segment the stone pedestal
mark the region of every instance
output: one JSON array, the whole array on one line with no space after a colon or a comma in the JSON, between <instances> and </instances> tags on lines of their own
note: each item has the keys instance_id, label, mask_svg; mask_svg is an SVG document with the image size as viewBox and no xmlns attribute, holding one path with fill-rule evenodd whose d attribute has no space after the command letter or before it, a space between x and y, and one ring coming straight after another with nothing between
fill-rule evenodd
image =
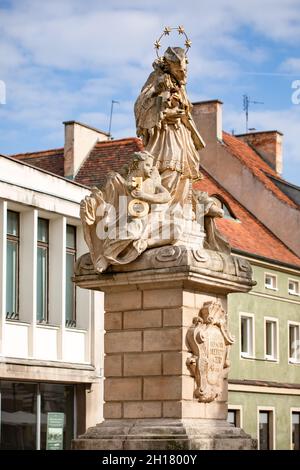
<instances>
[{"instance_id":1,"label":"stone pedestal","mask_svg":"<svg viewBox=\"0 0 300 470\"><path fill-rule=\"evenodd\" d=\"M240 429L227 424L227 376L222 377L221 390L216 399L208 403L200 402L195 395L196 383L187 366L191 353L187 340L187 332L205 302L218 300L226 312L227 294L231 292L247 292L253 284L250 265L243 259L215 252L194 250L176 246L152 249L146 252L136 261L123 267L116 267L110 272L101 275L92 271L86 257L77 266L76 283L81 287L105 291L105 346L104 421L73 442L73 449L249 449L253 448L253 440Z\"/></svg>"}]
</instances>

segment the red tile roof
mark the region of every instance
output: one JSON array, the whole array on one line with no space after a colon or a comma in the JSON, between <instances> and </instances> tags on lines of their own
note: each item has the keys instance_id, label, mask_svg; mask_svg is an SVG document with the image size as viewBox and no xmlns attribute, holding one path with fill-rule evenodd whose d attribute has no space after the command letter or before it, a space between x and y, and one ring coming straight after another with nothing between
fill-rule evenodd
<instances>
[{"instance_id":1,"label":"red tile roof","mask_svg":"<svg viewBox=\"0 0 300 470\"><path fill-rule=\"evenodd\" d=\"M18 160L23 161L36 167L42 169L60 176L64 176L64 148L60 148L58 149L54 149L48 150L22 154L10 155L10 157Z\"/></svg>"},{"instance_id":2,"label":"red tile roof","mask_svg":"<svg viewBox=\"0 0 300 470\"><path fill-rule=\"evenodd\" d=\"M143 148L142 141L137 138L126 138L110 141L98 142L88 157L83 163L76 176L74 181L90 186L96 185L98 186L103 184L108 171L119 171L123 165L127 163L131 155Z\"/></svg>"},{"instance_id":3,"label":"red tile roof","mask_svg":"<svg viewBox=\"0 0 300 470\"><path fill-rule=\"evenodd\" d=\"M198 189L205 191L210 195L215 195L220 197L229 207L238 220L224 219L216 219L218 228L226 237L230 243L233 249L244 251L249 253L285 263L295 265L300 267L300 258L296 255L280 240L256 218L251 214L238 202L207 173L201 170L206 178L196 184Z\"/></svg>"},{"instance_id":4,"label":"red tile roof","mask_svg":"<svg viewBox=\"0 0 300 470\"><path fill-rule=\"evenodd\" d=\"M228 151L242 162L271 192L279 199L291 206L297 208L298 206L285 194L281 191L267 175L268 174L277 178L278 178L278 174L264 161L254 149L238 138L223 131L223 141Z\"/></svg>"}]
</instances>

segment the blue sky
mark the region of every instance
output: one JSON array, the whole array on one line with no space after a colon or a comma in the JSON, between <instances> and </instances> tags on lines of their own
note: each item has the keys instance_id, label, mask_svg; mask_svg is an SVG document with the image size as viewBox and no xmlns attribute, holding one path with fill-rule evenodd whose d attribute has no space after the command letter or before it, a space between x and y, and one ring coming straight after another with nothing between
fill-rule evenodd
<instances>
[{"instance_id":1,"label":"blue sky","mask_svg":"<svg viewBox=\"0 0 300 470\"><path fill-rule=\"evenodd\" d=\"M293 82L300 79L300 0L294 0L168 0L50 0L0 0L0 80L6 84L6 104L0 105L0 153L8 154L63 146L63 120L79 120L103 130L108 130L111 99L119 100L120 104L115 105L111 132L115 138L135 135L133 104L150 71L155 54L153 44L166 25L173 26L183 25L193 43L189 54L189 72L188 93L192 101L218 98L224 102L223 115L223 129L240 133L245 131L245 119L242 107L242 97L246 92L252 100L262 101L264 105L251 105L249 127L264 130L278 129L284 133L284 177L300 186L300 150L299 146L300 124L300 105L292 102ZM181 45L177 35L172 35L162 46Z\"/></svg>"}]
</instances>

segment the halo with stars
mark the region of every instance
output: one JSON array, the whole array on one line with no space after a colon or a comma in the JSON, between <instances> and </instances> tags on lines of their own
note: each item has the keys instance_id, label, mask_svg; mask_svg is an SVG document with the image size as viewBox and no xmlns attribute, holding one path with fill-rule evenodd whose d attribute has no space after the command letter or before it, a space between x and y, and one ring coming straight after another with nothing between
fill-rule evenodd
<instances>
[{"instance_id":1,"label":"halo with stars","mask_svg":"<svg viewBox=\"0 0 300 470\"><path fill-rule=\"evenodd\" d=\"M154 46L158 58L161 59L161 58L158 53L161 46L161 39L165 36L169 36L172 31L177 31L179 35L183 35L185 38L185 44L184 42L185 48L185 53L186 55L188 51L191 46L192 42L189 39L185 31L183 26L179 26L177 27L165 27L160 37L155 41Z\"/></svg>"}]
</instances>

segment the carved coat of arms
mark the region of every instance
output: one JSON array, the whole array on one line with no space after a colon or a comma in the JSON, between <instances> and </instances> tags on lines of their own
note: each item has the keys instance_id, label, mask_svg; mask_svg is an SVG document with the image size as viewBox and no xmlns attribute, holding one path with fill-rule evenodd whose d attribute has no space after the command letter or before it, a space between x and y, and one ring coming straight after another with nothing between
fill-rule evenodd
<instances>
[{"instance_id":1,"label":"carved coat of arms","mask_svg":"<svg viewBox=\"0 0 300 470\"><path fill-rule=\"evenodd\" d=\"M227 330L227 316L219 300L204 303L200 311L198 317L193 318L193 324L188 330L186 338L187 345L192 355L187 360L187 366L192 376L195 377L196 385L195 396L199 402L209 402L213 401L221 394L222 388L223 380L229 369L229 347L234 343L234 339Z\"/></svg>"}]
</instances>

